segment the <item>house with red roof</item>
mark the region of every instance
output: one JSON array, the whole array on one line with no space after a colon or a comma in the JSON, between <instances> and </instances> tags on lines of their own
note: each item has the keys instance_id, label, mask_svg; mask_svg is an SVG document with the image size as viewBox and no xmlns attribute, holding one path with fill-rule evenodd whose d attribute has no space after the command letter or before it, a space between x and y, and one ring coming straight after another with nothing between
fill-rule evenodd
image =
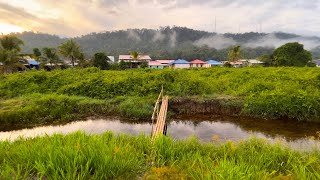
<instances>
[{"instance_id":1,"label":"house with red roof","mask_svg":"<svg viewBox=\"0 0 320 180\"><path fill-rule=\"evenodd\" d=\"M190 62L190 67L193 68L207 68L211 66L208 64L208 63L201 60L194 60Z\"/></svg>"}]
</instances>

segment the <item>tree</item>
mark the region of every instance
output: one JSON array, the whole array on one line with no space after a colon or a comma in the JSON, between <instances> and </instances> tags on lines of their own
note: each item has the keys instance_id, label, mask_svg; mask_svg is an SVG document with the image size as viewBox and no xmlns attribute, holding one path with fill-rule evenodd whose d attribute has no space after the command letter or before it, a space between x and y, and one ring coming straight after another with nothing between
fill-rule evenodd
<instances>
[{"instance_id":1,"label":"tree","mask_svg":"<svg viewBox=\"0 0 320 180\"><path fill-rule=\"evenodd\" d=\"M13 35L6 35L0 37L0 45L1 43L0 50L0 64L1 62L0 71L3 73L11 73L17 70L18 68L25 69L25 66L21 63L20 62L20 58L18 54L21 50L21 48L20 46L24 44L22 40Z\"/></svg>"},{"instance_id":2,"label":"tree","mask_svg":"<svg viewBox=\"0 0 320 180\"><path fill-rule=\"evenodd\" d=\"M273 62L273 56L268 54L264 55L263 55L258 58L259 61L264 62L266 66L272 66Z\"/></svg>"},{"instance_id":3,"label":"tree","mask_svg":"<svg viewBox=\"0 0 320 180\"><path fill-rule=\"evenodd\" d=\"M239 46L235 46L231 48L228 54L229 61L233 62L237 61L242 58L241 53L241 47Z\"/></svg>"},{"instance_id":4,"label":"tree","mask_svg":"<svg viewBox=\"0 0 320 180\"><path fill-rule=\"evenodd\" d=\"M133 51L130 53L132 60L137 61L141 60L140 59L140 56L138 52L137 51ZM130 61L130 68L132 68L132 64Z\"/></svg>"},{"instance_id":5,"label":"tree","mask_svg":"<svg viewBox=\"0 0 320 180\"><path fill-rule=\"evenodd\" d=\"M15 72L18 68L25 69L25 66L20 62L20 58L16 50L12 50L0 49L0 61L1 65L0 68L0 72L5 74Z\"/></svg>"},{"instance_id":6,"label":"tree","mask_svg":"<svg viewBox=\"0 0 320 180\"><path fill-rule=\"evenodd\" d=\"M128 66L126 62L122 61L120 61L119 64L119 68L120 70L124 70L127 69Z\"/></svg>"},{"instance_id":7,"label":"tree","mask_svg":"<svg viewBox=\"0 0 320 180\"><path fill-rule=\"evenodd\" d=\"M143 68L147 68L148 66L148 62L144 61L144 63L143 61L140 67Z\"/></svg>"},{"instance_id":8,"label":"tree","mask_svg":"<svg viewBox=\"0 0 320 180\"><path fill-rule=\"evenodd\" d=\"M50 48L46 47L44 48L43 49L44 61L41 63L50 63L51 67L54 65L52 64L57 65L58 61L59 61L59 57L57 53L57 50L54 48Z\"/></svg>"},{"instance_id":9,"label":"tree","mask_svg":"<svg viewBox=\"0 0 320 180\"><path fill-rule=\"evenodd\" d=\"M6 35L1 37L0 39L0 43L3 49L11 51L11 50L15 50L15 51L19 52L21 51L21 47L20 46L24 45L24 42L20 39L14 35L9 34L11 35Z\"/></svg>"},{"instance_id":10,"label":"tree","mask_svg":"<svg viewBox=\"0 0 320 180\"><path fill-rule=\"evenodd\" d=\"M93 66L100 68L102 70L106 70L110 68L109 60L110 62L110 60L105 53L101 52L100 53L96 53L94 54L93 63L92 61Z\"/></svg>"},{"instance_id":11,"label":"tree","mask_svg":"<svg viewBox=\"0 0 320 180\"><path fill-rule=\"evenodd\" d=\"M33 53L36 57L37 58L38 58L42 55L40 50L38 49L40 48L33 48Z\"/></svg>"},{"instance_id":12,"label":"tree","mask_svg":"<svg viewBox=\"0 0 320 180\"><path fill-rule=\"evenodd\" d=\"M59 52L65 57L70 59L73 67L74 67L75 63L75 61L80 58L82 53L81 52L80 47L73 39L71 39L63 43L59 46Z\"/></svg>"},{"instance_id":13,"label":"tree","mask_svg":"<svg viewBox=\"0 0 320 180\"><path fill-rule=\"evenodd\" d=\"M312 55L309 51L305 50L303 45L298 43L299 42L295 42L293 43L288 43L278 48L274 51L273 56L274 65L277 66L300 66L298 67L306 66L312 59Z\"/></svg>"}]
</instances>

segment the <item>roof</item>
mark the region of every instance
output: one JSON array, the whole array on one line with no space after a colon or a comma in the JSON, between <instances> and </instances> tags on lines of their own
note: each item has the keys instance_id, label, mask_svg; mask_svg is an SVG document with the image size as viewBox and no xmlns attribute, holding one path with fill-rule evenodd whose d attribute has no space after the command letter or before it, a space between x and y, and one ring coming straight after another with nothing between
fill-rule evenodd
<instances>
[{"instance_id":1,"label":"roof","mask_svg":"<svg viewBox=\"0 0 320 180\"><path fill-rule=\"evenodd\" d=\"M215 60L208 60L207 63L213 65L222 65L224 64Z\"/></svg>"},{"instance_id":2,"label":"roof","mask_svg":"<svg viewBox=\"0 0 320 180\"><path fill-rule=\"evenodd\" d=\"M244 63L237 61L235 62L230 62L230 64L235 65L242 65Z\"/></svg>"},{"instance_id":3,"label":"roof","mask_svg":"<svg viewBox=\"0 0 320 180\"><path fill-rule=\"evenodd\" d=\"M161 63L162 64L168 64L175 61L176 60L155 60Z\"/></svg>"},{"instance_id":4,"label":"roof","mask_svg":"<svg viewBox=\"0 0 320 180\"><path fill-rule=\"evenodd\" d=\"M40 63L33 59L27 59L28 63L31 65L40 65Z\"/></svg>"},{"instance_id":5,"label":"roof","mask_svg":"<svg viewBox=\"0 0 320 180\"><path fill-rule=\"evenodd\" d=\"M109 61L115 62L115 57L113 56L106 56L111 60Z\"/></svg>"},{"instance_id":6,"label":"roof","mask_svg":"<svg viewBox=\"0 0 320 180\"><path fill-rule=\"evenodd\" d=\"M130 55L119 55L119 60L132 60L132 56ZM139 55L139 59L142 60L151 60L151 57L147 55Z\"/></svg>"},{"instance_id":7,"label":"roof","mask_svg":"<svg viewBox=\"0 0 320 180\"><path fill-rule=\"evenodd\" d=\"M189 64L189 62L185 60L179 59L173 62L169 63L169 65L176 64Z\"/></svg>"},{"instance_id":8,"label":"roof","mask_svg":"<svg viewBox=\"0 0 320 180\"><path fill-rule=\"evenodd\" d=\"M165 64L163 64L157 61L151 61L147 64L150 66L165 66Z\"/></svg>"},{"instance_id":9,"label":"roof","mask_svg":"<svg viewBox=\"0 0 320 180\"><path fill-rule=\"evenodd\" d=\"M206 64L208 63L201 60L194 60L189 63L194 64Z\"/></svg>"},{"instance_id":10,"label":"roof","mask_svg":"<svg viewBox=\"0 0 320 180\"><path fill-rule=\"evenodd\" d=\"M264 63L255 59L250 59L252 60L248 60L249 63L254 64L262 64Z\"/></svg>"}]
</instances>

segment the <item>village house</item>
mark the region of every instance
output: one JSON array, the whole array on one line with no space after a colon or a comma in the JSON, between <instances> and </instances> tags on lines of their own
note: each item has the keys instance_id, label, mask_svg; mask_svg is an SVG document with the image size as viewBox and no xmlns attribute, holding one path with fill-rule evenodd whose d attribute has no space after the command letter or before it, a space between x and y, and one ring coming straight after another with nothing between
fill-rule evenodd
<instances>
[{"instance_id":1,"label":"village house","mask_svg":"<svg viewBox=\"0 0 320 180\"><path fill-rule=\"evenodd\" d=\"M40 67L40 63L38 62L34 59L29 56L23 56L20 62L27 68L29 69L33 69L34 68L38 70Z\"/></svg>"},{"instance_id":2,"label":"village house","mask_svg":"<svg viewBox=\"0 0 320 180\"><path fill-rule=\"evenodd\" d=\"M208 60L207 63L209 67L222 66L224 65L222 64L224 63L213 60Z\"/></svg>"},{"instance_id":3,"label":"village house","mask_svg":"<svg viewBox=\"0 0 320 180\"><path fill-rule=\"evenodd\" d=\"M315 67L320 67L320 59L316 60L311 61L317 66Z\"/></svg>"},{"instance_id":4,"label":"village house","mask_svg":"<svg viewBox=\"0 0 320 180\"><path fill-rule=\"evenodd\" d=\"M107 56L109 59L111 64L115 63L115 57L113 56Z\"/></svg>"},{"instance_id":5,"label":"village house","mask_svg":"<svg viewBox=\"0 0 320 180\"><path fill-rule=\"evenodd\" d=\"M239 62L242 62L242 67L249 67L256 66L260 66L264 65L264 63L255 59L241 59L243 60L239 60Z\"/></svg>"},{"instance_id":6,"label":"village house","mask_svg":"<svg viewBox=\"0 0 320 180\"><path fill-rule=\"evenodd\" d=\"M166 65L165 65L157 61L150 61L148 64L149 68L156 69L163 69L166 67L164 66L168 66Z\"/></svg>"},{"instance_id":7,"label":"village house","mask_svg":"<svg viewBox=\"0 0 320 180\"><path fill-rule=\"evenodd\" d=\"M151 61L148 63L149 67L149 68L158 69L164 69L164 68L169 66L169 63L174 62L174 60L154 60L156 61Z\"/></svg>"},{"instance_id":8,"label":"village house","mask_svg":"<svg viewBox=\"0 0 320 180\"><path fill-rule=\"evenodd\" d=\"M205 62L201 60L194 60L190 62L190 67L193 68L204 68L209 67L207 62Z\"/></svg>"},{"instance_id":9,"label":"village house","mask_svg":"<svg viewBox=\"0 0 320 180\"><path fill-rule=\"evenodd\" d=\"M236 61L234 62L228 62L235 68L239 68L243 67L243 62L241 61Z\"/></svg>"},{"instance_id":10,"label":"village house","mask_svg":"<svg viewBox=\"0 0 320 180\"><path fill-rule=\"evenodd\" d=\"M180 59L177 60L173 62L169 63L169 67L175 69L179 69L190 68L190 63L188 61Z\"/></svg>"},{"instance_id":11,"label":"village house","mask_svg":"<svg viewBox=\"0 0 320 180\"><path fill-rule=\"evenodd\" d=\"M131 66L133 68L138 68L140 67L142 63L146 62L147 64L150 61L152 61L151 57L147 55L138 55L140 56L136 59L132 59L134 58L130 55L120 55L119 58L119 62L123 61L124 62L131 63L130 67Z\"/></svg>"}]
</instances>

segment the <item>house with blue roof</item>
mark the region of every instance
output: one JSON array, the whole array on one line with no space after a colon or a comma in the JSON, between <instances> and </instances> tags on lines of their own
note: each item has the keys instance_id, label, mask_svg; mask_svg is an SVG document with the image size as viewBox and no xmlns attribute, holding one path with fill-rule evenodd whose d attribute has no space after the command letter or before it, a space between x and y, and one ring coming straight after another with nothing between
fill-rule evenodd
<instances>
[{"instance_id":1,"label":"house with blue roof","mask_svg":"<svg viewBox=\"0 0 320 180\"><path fill-rule=\"evenodd\" d=\"M207 63L208 63L210 67L221 66L225 65L224 64L218 61L214 60L208 60Z\"/></svg>"},{"instance_id":2,"label":"house with blue roof","mask_svg":"<svg viewBox=\"0 0 320 180\"><path fill-rule=\"evenodd\" d=\"M190 62L187 61L182 59L177 59L179 60L175 60L175 61L168 64L170 68L177 69L191 68L190 67Z\"/></svg>"}]
</instances>

